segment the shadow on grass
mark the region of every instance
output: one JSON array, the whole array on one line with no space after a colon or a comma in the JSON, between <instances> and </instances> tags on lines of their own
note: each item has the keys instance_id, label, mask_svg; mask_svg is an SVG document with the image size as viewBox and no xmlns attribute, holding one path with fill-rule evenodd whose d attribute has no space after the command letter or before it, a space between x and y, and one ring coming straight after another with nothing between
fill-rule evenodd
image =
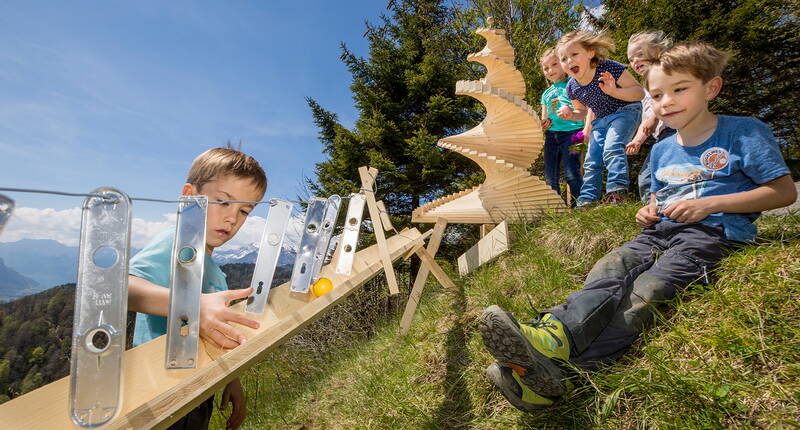
<instances>
[{"instance_id":1,"label":"shadow on grass","mask_svg":"<svg viewBox=\"0 0 800 430\"><path fill-rule=\"evenodd\" d=\"M474 419L472 399L463 375L466 370L471 359L467 344L469 336L468 329L463 317L467 309L467 304L463 289L460 285L458 290L451 293L453 322L448 332L445 345L446 353L446 372L443 384L444 392L444 399L437 409L435 415L437 420L440 424L440 428L451 429L465 429L472 428Z\"/></svg>"}]
</instances>

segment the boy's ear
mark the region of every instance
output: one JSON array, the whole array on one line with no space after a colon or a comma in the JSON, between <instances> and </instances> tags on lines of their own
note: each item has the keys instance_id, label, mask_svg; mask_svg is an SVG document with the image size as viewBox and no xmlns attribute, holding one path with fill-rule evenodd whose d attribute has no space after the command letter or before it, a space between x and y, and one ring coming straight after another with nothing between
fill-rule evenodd
<instances>
[{"instance_id":1,"label":"boy's ear","mask_svg":"<svg viewBox=\"0 0 800 430\"><path fill-rule=\"evenodd\" d=\"M706 100L712 100L717 96L721 90L723 82L721 76L716 76L706 83Z\"/></svg>"},{"instance_id":2,"label":"boy's ear","mask_svg":"<svg viewBox=\"0 0 800 430\"><path fill-rule=\"evenodd\" d=\"M197 195L199 194L196 189L194 185L189 183L187 183L183 186L182 191L182 196L186 196Z\"/></svg>"}]
</instances>

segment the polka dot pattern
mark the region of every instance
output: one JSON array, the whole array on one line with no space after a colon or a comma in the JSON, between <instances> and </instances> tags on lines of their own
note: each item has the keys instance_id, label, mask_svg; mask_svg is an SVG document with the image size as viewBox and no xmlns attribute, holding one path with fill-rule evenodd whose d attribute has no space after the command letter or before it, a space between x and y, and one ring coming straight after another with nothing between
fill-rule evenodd
<instances>
[{"instance_id":1,"label":"polka dot pattern","mask_svg":"<svg viewBox=\"0 0 800 430\"><path fill-rule=\"evenodd\" d=\"M611 97L602 91L599 86L601 72L608 71L615 79L619 79L622 74L628 67L614 60L603 60L598 63L595 75L591 82L585 86L581 86L574 78L570 78L567 84L567 93L570 99L577 100L592 109L596 116L596 119L602 118L615 112L621 107L633 103Z\"/></svg>"}]
</instances>

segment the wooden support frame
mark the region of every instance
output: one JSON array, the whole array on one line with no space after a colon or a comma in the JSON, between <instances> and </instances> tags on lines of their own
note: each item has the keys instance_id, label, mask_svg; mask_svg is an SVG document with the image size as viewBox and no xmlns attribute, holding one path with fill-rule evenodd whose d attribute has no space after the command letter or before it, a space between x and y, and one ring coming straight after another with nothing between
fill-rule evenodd
<instances>
[{"instance_id":1,"label":"wooden support frame","mask_svg":"<svg viewBox=\"0 0 800 430\"><path fill-rule=\"evenodd\" d=\"M104 430L166 428L230 381L261 360L271 351L321 315L328 309L380 272L384 263L376 244L357 253L351 276L337 275L333 264L322 268L321 275L333 280L334 288L324 296L316 298L311 294L289 293L289 282L272 290L267 307L262 315L247 315L260 322L261 327L255 330L242 326L237 327L249 338L247 342L232 350L216 350L201 342L197 369L165 370L164 365L165 335L125 352L124 363L123 403L120 415L101 428ZM0 421L4 430L29 429L81 429L71 422L68 411L69 376L0 405ZM414 229L405 229L385 242L390 261L401 257L428 236ZM237 309L243 312L245 304L241 302Z\"/></svg>"},{"instance_id":2,"label":"wooden support frame","mask_svg":"<svg viewBox=\"0 0 800 430\"><path fill-rule=\"evenodd\" d=\"M458 258L458 266L460 276L465 276L483 264L509 249L509 237L507 223L504 221L489 232L465 253Z\"/></svg>"},{"instance_id":3,"label":"wooden support frame","mask_svg":"<svg viewBox=\"0 0 800 430\"><path fill-rule=\"evenodd\" d=\"M421 264L413 285L400 325L400 333L403 337L408 333L414 315L419 302L430 271L430 266L426 264ZM448 223L446 219L441 218L437 220L433 229L433 233L427 247L426 254L433 259L438 251L445 229Z\"/></svg>"},{"instance_id":4,"label":"wooden support frame","mask_svg":"<svg viewBox=\"0 0 800 430\"><path fill-rule=\"evenodd\" d=\"M375 178L377 177L378 170L374 168L370 168L363 166L358 169L360 178L362 182L362 188L364 192L378 247L383 264L388 286L391 295L395 295L399 294L399 288L394 270L387 250L385 234L381 219L381 213L379 209L375 198L374 191Z\"/></svg>"}]
</instances>

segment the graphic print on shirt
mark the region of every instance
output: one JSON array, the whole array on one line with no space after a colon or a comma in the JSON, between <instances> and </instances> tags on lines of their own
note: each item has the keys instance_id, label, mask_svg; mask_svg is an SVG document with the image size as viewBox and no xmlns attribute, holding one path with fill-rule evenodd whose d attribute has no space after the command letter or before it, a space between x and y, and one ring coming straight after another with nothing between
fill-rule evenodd
<instances>
[{"instance_id":1,"label":"graphic print on shirt","mask_svg":"<svg viewBox=\"0 0 800 430\"><path fill-rule=\"evenodd\" d=\"M656 193L656 203L660 212L679 201L702 198L706 181L729 175L727 167L729 163L729 152L723 148L713 147L705 151L699 158L697 164L690 163L670 164L658 169L655 174L657 179L667 185Z\"/></svg>"}]
</instances>

